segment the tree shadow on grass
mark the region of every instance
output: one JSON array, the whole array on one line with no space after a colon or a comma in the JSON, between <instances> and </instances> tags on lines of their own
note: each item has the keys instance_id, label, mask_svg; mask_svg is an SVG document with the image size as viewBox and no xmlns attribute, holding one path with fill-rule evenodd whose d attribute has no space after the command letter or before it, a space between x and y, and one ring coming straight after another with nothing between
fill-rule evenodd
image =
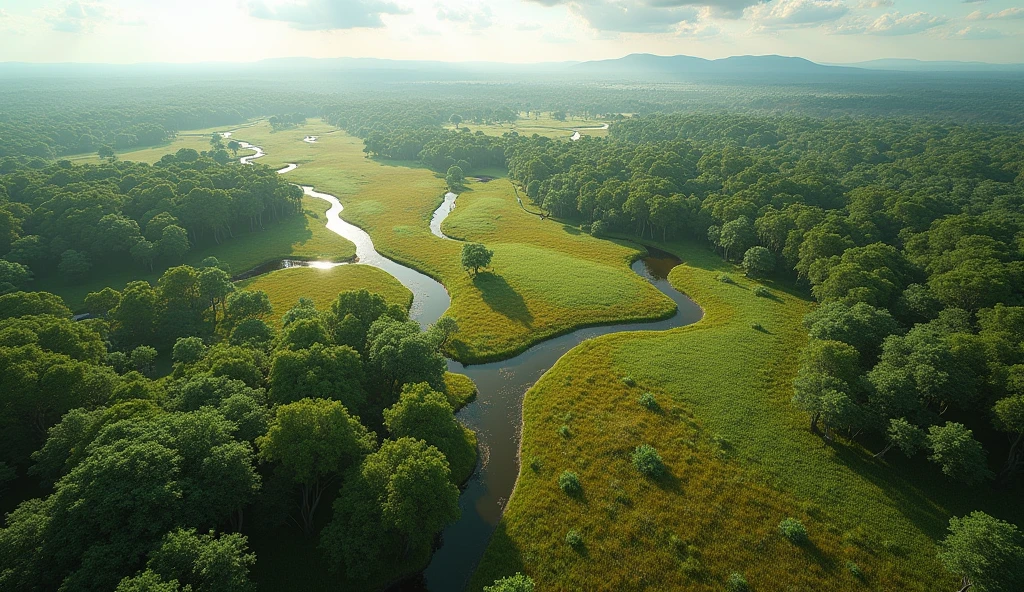
<instances>
[{"instance_id":1,"label":"tree shadow on grass","mask_svg":"<svg viewBox=\"0 0 1024 592\"><path fill-rule=\"evenodd\" d=\"M529 311L524 299L502 276L489 272L482 272L473 277L473 283L481 293L484 301L491 309L527 327L532 327L533 316Z\"/></svg>"},{"instance_id":2,"label":"tree shadow on grass","mask_svg":"<svg viewBox=\"0 0 1024 592\"><path fill-rule=\"evenodd\" d=\"M504 521L498 524L489 542L490 552L485 554L474 575L471 588L477 588L480 584L489 585L498 579L511 576L519 572L525 572L524 559L517 545L508 535Z\"/></svg>"}]
</instances>

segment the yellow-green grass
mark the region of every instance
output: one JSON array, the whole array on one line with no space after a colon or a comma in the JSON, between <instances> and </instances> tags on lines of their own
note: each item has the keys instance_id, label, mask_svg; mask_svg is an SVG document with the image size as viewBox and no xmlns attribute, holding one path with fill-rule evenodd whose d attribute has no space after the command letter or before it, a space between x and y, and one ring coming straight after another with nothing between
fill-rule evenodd
<instances>
[{"instance_id":1,"label":"yellow-green grass","mask_svg":"<svg viewBox=\"0 0 1024 592\"><path fill-rule=\"evenodd\" d=\"M134 150L122 151L116 151L117 158L121 160L147 163L152 164L158 161L166 154L172 154L183 148L190 148L200 152L211 150L210 140L213 133L219 133L236 129L229 126L223 127L182 131L169 141L159 145ZM75 164L94 164L104 161L95 152L66 157ZM238 157L254 154L253 150L238 150ZM229 139L225 139L224 144L226 145Z\"/></svg>"},{"instance_id":2,"label":"yellow-green grass","mask_svg":"<svg viewBox=\"0 0 1024 592\"><path fill-rule=\"evenodd\" d=\"M326 203L316 198L303 197L304 216L289 216L277 223L267 223L263 232L235 232L235 239L228 239L219 245L207 243L192 248L186 255L183 263L196 266L206 257L212 256L229 265L234 273L242 272L276 259L288 258L314 260L347 261L355 257L355 245L326 228L323 214L326 210ZM152 272L136 264L109 266L99 262L85 281L70 285L57 275L33 282L31 289L51 292L61 296L72 309L81 310L86 294L109 286L119 290L131 281L146 280L155 283L162 270Z\"/></svg>"},{"instance_id":3,"label":"yellow-green grass","mask_svg":"<svg viewBox=\"0 0 1024 592\"><path fill-rule=\"evenodd\" d=\"M517 204L511 183L505 178L486 183L470 182L443 228L448 235L485 244L496 252L490 269L472 278L460 265L461 242L441 239L429 233L429 219L445 193L445 181L426 169L400 164L385 164L365 157L361 141L315 120L304 127L275 132L263 123L238 134L238 139L263 146L268 154L262 161L273 167L293 162L300 165L288 178L338 196L345 208L341 216L369 232L379 252L441 281L452 297L449 313L461 327L449 351L463 362L480 362L509 357L544 339L584 326L665 317L675 309L671 301L631 271L627 265L642 252L628 244L597 240L571 227L525 213ZM305 135L320 136L316 144L301 142Z\"/></svg>"},{"instance_id":4,"label":"yellow-green grass","mask_svg":"<svg viewBox=\"0 0 1024 592\"><path fill-rule=\"evenodd\" d=\"M382 296L390 304L395 304L408 309L412 302L412 292L389 274L375 267L355 264L324 269L297 267L279 270L242 281L235 286L239 289L262 290L268 294L273 310L270 320L278 324L285 313L303 297L311 299L320 311L327 311L340 293L364 289Z\"/></svg>"},{"instance_id":5,"label":"yellow-green grass","mask_svg":"<svg viewBox=\"0 0 1024 592\"><path fill-rule=\"evenodd\" d=\"M445 389L448 401L456 412L476 398L478 391L474 382L466 375L450 372L446 372L445 377Z\"/></svg>"},{"instance_id":6,"label":"yellow-green grass","mask_svg":"<svg viewBox=\"0 0 1024 592\"><path fill-rule=\"evenodd\" d=\"M513 123L489 124L475 124L471 122L460 123L460 128L468 128L471 132L482 131L485 135L500 136L514 131L521 135L530 136L535 134L556 139L569 139L572 134L573 130L578 130L582 136L604 137L608 134L608 129L593 129L600 128L607 122L603 120L586 118L569 118L564 121L560 121L553 118L550 113L542 113L538 118L522 113L520 119ZM455 129L455 125L448 125L447 129Z\"/></svg>"},{"instance_id":7,"label":"yellow-green grass","mask_svg":"<svg viewBox=\"0 0 1024 592\"><path fill-rule=\"evenodd\" d=\"M730 573L743 572L754 590L954 590L955 580L935 560L935 541L943 535L949 517L982 507L1007 519L1020 519L1006 495L947 483L933 465L892 455L883 464L855 444L829 446L808 430L807 417L792 405L792 381L807 334L800 322L810 303L775 286L772 299L753 296L754 283L699 246L657 245L680 255L686 264L673 269L669 280L704 308L706 317L696 325L661 333L622 333L588 341L565 356L525 395L521 469L516 489L470 588L474 590L518 570L530 574L542 590L720 590ZM659 482L644 478L631 466L630 453L639 444L652 444L665 460L672 476ZM798 547L779 536L778 523L791 516L806 524L812 544ZM583 497L571 499L560 491L556 481L563 469L577 472L583 485ZM704 571L687 574L685 546L693 545ZM636 402L642 392L652 392L663 410L651 413ZM564 542L569 529L578 529L586 544L582 554ZM850 574L849 561L865 574L863 582ZM735 285L717 280L721 272L731 272ZM562 424L569 427L568 439L558 433ZM673 535L683 542L681 553L672 542Z\"/></svg>"}]
</instances>

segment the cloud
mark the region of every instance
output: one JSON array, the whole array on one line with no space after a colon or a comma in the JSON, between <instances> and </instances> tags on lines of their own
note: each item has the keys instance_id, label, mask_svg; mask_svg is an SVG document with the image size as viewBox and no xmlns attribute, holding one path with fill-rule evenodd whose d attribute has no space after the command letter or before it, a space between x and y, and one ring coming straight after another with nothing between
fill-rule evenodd
<instances>
[{"instance_id":1,"label":"cloud","mask_svg":"<svg viewBox=\"0 0 1024 592\"><path fill-rule=\"evenodd\" d=\"M864 34L884 36L898 36L915 34L937 27L946 23L948 19L920 12L904 15L896 11L880 15L877 19L865 18L854 19L840 24L830 31L836 34Z\"/></svg>"},{"instance_id":2,"label":"cloud","mask_svg":"<svg viewBox=\"0 0 1024 592\"><path fill-rule=\"evenodd\" d=\"M849 13L849 9L841 0L776 0L768 4L760 4L747 9L746 16L756 22L755 30L781 28L810 27L837 20Z\"/></svg>"},{"instance_id":3,"label":"cloud","mask_svg":"<svg viewBox=\"0 0 1024 592\"><path fill-rule=\"evenodd\" d=\"M106 6L98 3L71 1L60 8L47 14L44 18L54 31L73 33L87 32L93 30L97 23L110 19L113 15L112 11Z\"/></svg>"},{"instance_id":4,"label":"cloud","mask_svg":"<svg viewBox=\"0 0 1024 592\"><path fill-rule=\"evenodd\" d=\"M989 40L1007 37L1008 35L999 30L988 28L983 28L968 26L949 35L947 38L963 40Z\"/></svg>"},{"instance_id":5,"label":"cloud","mask_svg":"<svg viewBox=\"0 0 1024 592\"><path fill-rule=\"evenodd\" d=\"M293 28L301 30L320 31L359 28L379 28L384 26L381 16L385 14L408 14L409 10L402 8L391 2L382 0L302 0L269 6L265 0L254 0L247 5L249 15L255 18L286 22Z\"/></svg>"},{"instance_id":6,"label":"cloud","mask_svg":"<svg viewBox=\"0 0 1024 592\"><path fill-rule=\"evenodd\" d=\"M619 32L672 32L681 22L697 20L700 13L699 9L687 6L653 6L637 0L591 0L584 2L569 2L570 11L584 20L591 27L600 31Z\"/></svg>"},{"instance_id":7,"label":"cloud","mask_svg":"<svg viewBox=\"0 0 1024 592\"><path fill-rule=\"evenodd\" d=\"M895 4L894 0L862 0L855 8L862 9L867 9L891 7Z\"/></svg>"},{"instance_id":8,"label":"cloud","mask_svg":"<svg viewBox=\"0 0 1024 592\"><path fill-rule=\"evenodd\" d=\"M660 8L665 10L702 8L709 9L711 15L727 18L738 18L746 8L769 1L770 0L522 0L548 7L563 5L575 9L577 13L589 6L598 10L603 6L615 4L627 7L638 13L646 10L655 11ZM673 25L682 21L676 21Z\"/></svg>"},{"instance_id":9,"label":"cloud","mask_svg":"<svg viewBox=\"0 0 1024 592\"><path fill-rule=\"evenodd\" d=\"M452 7L439 4L437 6L437 18L439 20L471 25L475 28L487 28L494 24L494 19L493 14L489 6L483 5L477 9L473 9L467 6Z\"/></svg>"},{"instance_id":10,"label":"cloud","mask_svg":"<svg viewBox=\"0 0 1024 592\"><path fill-rule=\"evenodd\" d=\"M970 13L966 18L969 20L999 20L1020 19L1024 19L1024 8L1015 7L992 13L986 13L980 10Z\"/></svg>"}]
</instances>

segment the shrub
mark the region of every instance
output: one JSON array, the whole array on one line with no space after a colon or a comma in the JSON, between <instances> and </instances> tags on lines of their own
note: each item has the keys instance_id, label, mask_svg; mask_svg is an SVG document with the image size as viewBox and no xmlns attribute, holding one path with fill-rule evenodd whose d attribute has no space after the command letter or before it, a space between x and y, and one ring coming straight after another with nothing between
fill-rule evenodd
<instances>
[{"instance_id":1,"label":"shrub","mask_svg":"<svg viewBox=\"0 0 1024 592\"><path fill-rule=\"evenodd\" d=\"M629 387L634 387L637 385L636 384L635 380L628 376L626 376L621 379L624 384Z\"/></svg>"},{"instance_id":2,"label":"shrub","mask_svg":"<svg viewBox=\"0 0 1024 592\"><path fill-rule=\"evenodd\" d=\"M651 392L645 392L639 396L638 401L640 405L647 409L654 411L659 409L659 405Z\"/></svg>"},{"instance_id":3,"label":"shrub","mask_svg":"<svg viewBox=\"0 0 1024 592\"><path fill-rule=\"evenodd\" d=\"M699 578L703 577L705 570L704 566L698 558L694 556L688 556L682 563L680 567L681 571L690 578Z\"/></svg>"},{"instance_id":4,"label":"shrub","mask_svg":"<svg viewBox=\"0 0 1024 592\"><path fill-rule=\"evenodd\" d=\"M561 490L568 495L573 496L579 495L582 491L582 486L578 476L576 473L567 470L562 472L558 479L558 484Z\"/></svg>"},{"instance_id":5,"label":"shrub","mask_svg":"<svg viewBox=\"0 0 1024 592\"><path fill-rule=\"evenodd\" d=\"M558 428L558 432L560 436L567 439L570 437L571 433L568 425L563 425Z\"/></svg>"},{"instance_id":6,"label":"shrub","mask_svg":"<svg viewBox=\"0 0 1024 592\"><path fill-rule=\"evenodd\" d=\"M578 550L583 547L583 538L580 532L575 529L570 529L565 538L566 543L571 547Z\"/></svg>"},{"instance_id":7,"label":"shrub","mask_svg":"<svg viewBox=\"0 0 1024 592\"><path fill-rule=\"evenodd\" d=\"M483 592L534 592L535 584L531 578L521 573L517 572L514 576L503 578L495 581L493 585L484 587Z\"/></svg>"},{"instance_id":8,"label":"shrub","mask_svg":"<svg viewBox=\"0 0 1024 592\"><path fill-rule=\"evenodd\" d=\"M779 532L787 539L796 544L802 544L808 542L808 535L805 526L798 520L790 517L779 523Z\"/></svg>"},{"instance_id":9,"label":"shrub","mask_svg":"<svg viewBox=\"0 0 1024 592\"><path fill-rule=\"evenodd\" d=\"M529 466L534 472L539 473L542 468L542 464L539 458L533 457L530 461Z\"/></svg>"},{"instance_id":10,"label":"shrub","mask_svg":"<svg viewBox=\"0 0 1024 592\"><path fill-rule=\"evenodd\" d=\"M751 324L751 328L754 330L758 331L763 332L765 331L764 327L759 323L755 323L757 322Z\"/></svg>"},{"instance_id":11,"label":"shrub","mask_svg":"<svg viewBox=\"0 0 1024 592\"><path fill-rule=\"evenodd\" d=\"M754 288L753 293L756 297L770 298L772 295L771 291L767 288L763 286L758 286Z\"/></svg>"},{"instance_id":12,"label":"shrub","mask_svg":"<svg viewBox=\"0 0 1024 592\"><path fill-rule=\"evenodd\" d=\"M729 274L721 273L717 275L717 280L723 283L730 284L734 284L735 282Z\"/></svg>"},{"instance_id":13,"label":"shrub","mask_svg":"<svg viewBox=\"0 0 1024 592\"><path fill-rule=\"evenodd\" d=\"M635 468L642 474L649 477L660 477L665 471L665 466L662 459L655 449L649 445L645 444L637 447L632 454L632 462Z\"/></svg>"},{"instance_id":14,"label":"shrub","mask_svg":"<svg viewBox=\"0 0 1024 592\"><path fill-rule=\"evenodd\" d=\"M864 574L859 565L852 561L848 561L846 565L850 573L856 578L860 580L864 580Z\"/></svg>"},{"instance_id":15,"label":"shrub","mask_svg":"<svg viewBox=\"0 0 1024 592\"><path fill-rule=\"evenodd\" d=\"M726 589L730 592L749 592L750 587L743 575L737 572L733 572L728 578L726 584Z\"/></svg>"}]
</instances>

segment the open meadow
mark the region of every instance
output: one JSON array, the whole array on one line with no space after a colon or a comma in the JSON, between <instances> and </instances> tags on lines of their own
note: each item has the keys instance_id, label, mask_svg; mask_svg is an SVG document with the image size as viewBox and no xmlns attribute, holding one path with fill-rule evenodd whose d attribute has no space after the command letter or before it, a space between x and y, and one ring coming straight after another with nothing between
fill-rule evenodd
<instances>
[{"instance_id":1,"label":"open meadow","mask_svg":"<svg viewBox=\"0 0 1024 592\"><path fill-rule=\"evenodd\" d=\"M598 137L606 137L608 132L606 120L570 116L562 120L554 118L550 112L539 114L522 113L517 121L510 123L479 124L471 122L464 122L458 127L467 129L471 132L480 131L487 135L499 136L512 132L528 136L536 135L557 139L569 140L575 130L583 136ZM447 129L455 129L455 125L447 125Z\"/></svg>"},{"instance_id":2,"label":"open meadow","mask_svg":"<svg viewBox=\"0 0 1024 592\"><path fill-rule=\"evenodd\" d=\"M364 156L361 141L318 122L276 132L261 124L237 137L263 147L268 155L259 161L275 168L292 162L300 165L288 178L338 196L345 208L342 217L369 232L378 252L440 280L453 298L449 313L461 327L449 350L459 361L478 362L506 358L542 340L582 326L666 317L674 310L672 302L630 270L628 264L642 253L636 247L592 238L577 229L527 213L518 206L511 183L503 178L488 182L471 182L442 228L450 237L482 243L496 252L491 267L472 278L460 265L461 241L440 239L429 232L429 220L445 192L444 181L425 168L381 163ZM313 144L301 141L307 135L319 136Z\"/></svg>"},{"instance_id":3,"label":"open meadow","mask_svg":"<svg viewBox=\"0 0 1024 592\"><path fill-rule=\"evenodd\" d=\"M974 507L1005 504L1007 494L976 494L902 458L873 461L868 450L827 445L807 428L807 419L790 402L800 351L807 338L801 322L811 303L779 286L772 286L770 298L754 296L755 283L702 247L685 244L657 244L684 259L669 275L670 282L705 308L705 318L694 325L662 333L622 333L591 340L567 354L525 395L520 474L515 491L470 589L474 590L519 570L532 576L540 590L721 590L730 573L742 573L754 590L953 590L953 579L938 566L935 543L950 517ZM644 443L655 447L668 470L661 478L645 478L630 463L633 450ZM780 536L779 523L790 516L806 525L810 542L799 546ZM568 495L558 487L563 471L575 472L582 486L580 494ZM581 545L566 543L570 530L582 535ZM640 404L643 393L654 394L654 408ZM722 273L732 274L733 284L719 281Z\"/></svg>"}]
</instances>

